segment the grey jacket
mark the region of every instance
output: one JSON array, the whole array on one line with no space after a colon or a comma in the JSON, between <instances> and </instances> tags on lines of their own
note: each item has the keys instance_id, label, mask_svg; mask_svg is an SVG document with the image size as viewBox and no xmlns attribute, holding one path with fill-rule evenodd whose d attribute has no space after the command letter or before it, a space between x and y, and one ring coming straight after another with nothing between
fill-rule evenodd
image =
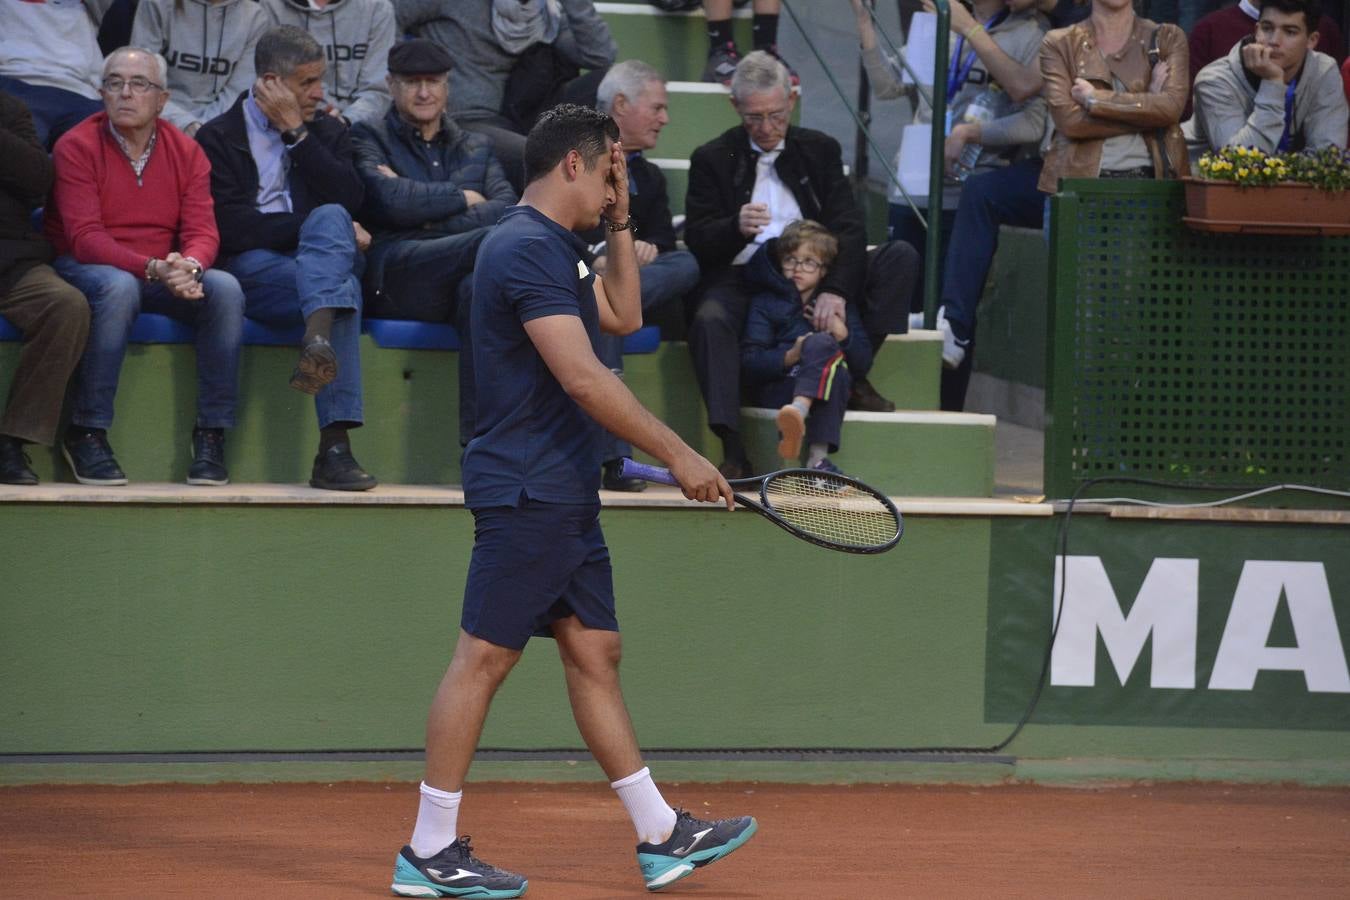
<instances>
[{"instance_id":1,"label":"grey jacket","mask_svg":"<svg viewBox=\"0 0 1350 900\"><path fill-rule=\"evenodd\" d=\"M250 88L254 80L254 45L272 23L264 9L254 0L182 0L182 10L175 10L175 0L140 0L130 39L131 45L163 54L168 64L168 87L171 92L162 116L183 130L194 122L204 123L227 111L239 95Z\"/></svg>"},{"instance_id":2,"label":"grey jacket","mask_svg":"<svg viewBox=\"0 0 1350 900\"><path fill-rule=\"evenodd\" d=\"M396 39L395 15L389 0L332 0L322 10L312 8L303 0L260 0L274 23L303 27L324 47L327 63L324 79L327 99L350 122L379 121L388 109L391 102L386 81L388 54Z\"/></svg>"},{"instance_id":3,"label":"grey jacket","mask_svg":"<svg viewBox=\"0 0 1350 900\"><path fill-rule=\"evenodd\" d=\"M985 171L1007 163L1007 157L1035 153L1046 131L1048 115L1044 100L1038 96L1015 105L1004 95L1007 113L982 126L982 151L974 171ZM988 31L989 35L1008 56L1022 65L1034 67L1048 23L1033 12L1012 14ZM877 46L863 52L863 61L874 93L878 98L887 99L914 93L913 85L902 84L902 68L897 60ZM967 107L992 84L992 79L982 61L977 56L949 108L953 122L959 122ZM932 113L928 104L915 96L915 123L929 123ZM952 54L956 52L956 38L953 34L949 47ZM898 190L892 189L892 200L900 200ZM939 84L935 90L942 90L945 85Z\"/></svg>"},{"instance_id":4,"label":"grey jacket","mask_svg":"<svg viewBox=\"0 0 1350 900\"><path fill-rule=\"evenodd\" d=\"M1226 56L1210 63L1200 70L1194 81L1194 116L1182 126L1192 160L1205 152L1229 146L1254 147L1268 153L1275 152L1284 128L1285 84L1264 80L1256 83L1243 66L1240 44L1236 44ZM1341 145L1346 139L1348 113L1342 78L1333 59L1325 54L1314 51L1308 53L1296 87L1293 117L1296 149L1318 149L1331 145Z\"/></svg>"},{"instance_id":5,"label":"grey jacket","mask_svg":"<svg viewBox=\"0 0 1350 900\"><path fill-rule=\"evenodd\" d=\"M448 50L455 63L450 79L449 115L460 121L480 120L500 115L507 79L518 58L499 47L491 25L492 0L394 0L400 29L437 42ZM560 0L562 15L561 30L554 44L559 54L582 69L607 68L617 56L617 46L606 24L590 0Z\"/></svg>"}]
</instances>

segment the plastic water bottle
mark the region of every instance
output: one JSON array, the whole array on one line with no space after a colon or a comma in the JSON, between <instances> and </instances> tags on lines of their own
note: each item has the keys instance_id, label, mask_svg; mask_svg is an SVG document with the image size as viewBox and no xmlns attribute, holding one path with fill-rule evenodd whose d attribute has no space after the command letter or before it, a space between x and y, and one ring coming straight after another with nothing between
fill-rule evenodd
<instances>
[{"instance_id":1,"label":"plastic water bottle","mask_svg":"<svg viewBox=\"0 0 1350 900\"><path fill-rule=\"evenodd\" d=\"M997 84L991 82L985 90L976 96L963 112L960 122L985 124L998 118L1002 111L1004 94ZM981 144L972 142L965 145L959 158L956 175L958 180L964 181L975 167L983 149Z\"/></svg>"}]
</instances>

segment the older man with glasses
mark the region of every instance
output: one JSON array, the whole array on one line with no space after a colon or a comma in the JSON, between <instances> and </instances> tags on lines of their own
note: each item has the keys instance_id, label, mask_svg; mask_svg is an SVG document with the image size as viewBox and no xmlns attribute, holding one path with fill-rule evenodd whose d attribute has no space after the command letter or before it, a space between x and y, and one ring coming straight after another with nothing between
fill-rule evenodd
<instances>
[{"instance_id":1,"label":"older man with glasses","mask_svg":"<svg viewBox=\"0 0 1350 900\"><path fill-rule=\"evenodd\" d=\"M772 54L755 50L740 61L731 80L731 101L742 122L696 150L691 159L686 208L685 238L704 272L702 290L690 331L690 347L712 430L723 442L722 473L729 478L747 477L753 470L738 432L741 388L739 343L749 302L740 269L763 244L796 220L811 219L823 224L839 241L838 253L813 307L816 328L821 329L849 303L858 304L871 346L877 351L888 333L906 331L910 301L919 279L919 258L913 247L897 240L868 252L863 218L843 170L840 143L822 132L789 125L795 101L788 69ZM849 408L867 411L892 411L895 405L878 394L861 371L854 371Z\"/></svg>"},{"instance_id":2,"label":"older man with glasses","mask_svg":"<svg viewBox=\"0 0 1350 900\"><path fill-rule=\"evenodd\" d=\"M135 319L143 308L196 325L197 414L191 441L192 456L187 483L218 486L229 482L224 460L224 429L234 426L245 296L233 275L211 268L220 246L210 190L210 166L201 147L160 116L168 99L164 58L132 47L110 53L103 67L102 90L104 109L65 134L54 148L55 183L46 218L46 235L56 248L55 271L85 294L91 310L89 338L74 381L71 421L62 448L78 482L96 485L120 485L128 483L107 439L122 362Z\"/></svg>"}]
</instances>

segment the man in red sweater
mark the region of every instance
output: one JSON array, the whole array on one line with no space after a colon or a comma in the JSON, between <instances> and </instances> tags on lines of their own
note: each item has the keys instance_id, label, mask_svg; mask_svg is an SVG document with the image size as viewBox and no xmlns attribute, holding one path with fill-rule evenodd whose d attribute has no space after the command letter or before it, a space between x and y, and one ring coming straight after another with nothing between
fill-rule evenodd
<instances>
[{"instance_id":1,"label":"man in red sweater","mask_svg":"<svg viewBox=\"0 0 1350 900\"><path fill-rule=\"evenodd\" d=\"M212 268L219 244L210 189L210 166L201 148L159 115L167 100L165 59L131 47L112 52L103 66L102 91L105 110L90 117L63 136L54 149L56 176L45 229L57 252L54 269L87 296L91 313L89 338L74 381L71 421L62 449L79 483L116 486L128 483L107 440L121 365L133 324L142 308L196 325L198 397L188 484L228 484L224 458L224 429L234 426L244 305L243 292L234 276Z\"/></svg>"}]
</instances>

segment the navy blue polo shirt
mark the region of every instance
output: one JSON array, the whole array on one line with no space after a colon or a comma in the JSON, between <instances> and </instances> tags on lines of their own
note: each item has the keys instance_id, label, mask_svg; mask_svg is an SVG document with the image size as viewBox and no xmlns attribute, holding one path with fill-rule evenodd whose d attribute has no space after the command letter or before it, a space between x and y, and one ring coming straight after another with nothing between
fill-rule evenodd
<instances>
[{"instance_id":1,"label":"navy blue polo shirt","mask_svg":"<svg viewBox=\"0 0 1350 900\"><path fill-rule=\"evenodd\" d=\"M579 316L593 348L599 336L599 316L593 288L594 276L581 261L586 247L580 238L530 206L510 207L481 244L475 261L471 315L471 337L476 386L476 430L467 447L461 469L467 507L517 506L522 497L550 503L593 503L598 501L602 429L565 392L537 351L524 328L526 321L552 315Z\"/></svg>"}]
</instances>

